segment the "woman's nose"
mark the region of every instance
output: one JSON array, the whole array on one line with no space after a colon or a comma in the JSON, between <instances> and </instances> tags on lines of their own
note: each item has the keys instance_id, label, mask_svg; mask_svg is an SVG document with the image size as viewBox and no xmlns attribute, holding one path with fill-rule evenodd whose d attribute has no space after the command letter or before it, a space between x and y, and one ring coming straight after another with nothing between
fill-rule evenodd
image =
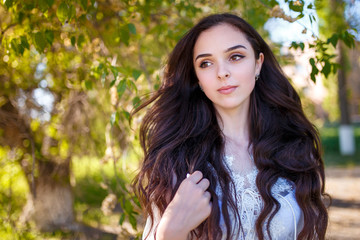
<instances>
[{"instance_id":1,"label":"woman's nose","mask_svg":"<svg viewBox=\"0 0 360 240\"><path fill-rule=\"evenodd\" d=\"M229 78L230 76L231 75L229 70L224 66L219 66L218 71L218 79L221 80Z\"/></svg>"}]
</instances>

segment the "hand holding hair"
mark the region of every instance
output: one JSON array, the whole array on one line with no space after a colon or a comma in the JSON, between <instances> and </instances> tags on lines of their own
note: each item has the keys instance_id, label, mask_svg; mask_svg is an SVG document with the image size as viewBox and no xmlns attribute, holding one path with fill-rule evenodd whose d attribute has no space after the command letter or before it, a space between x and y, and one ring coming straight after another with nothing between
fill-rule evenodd
<instances>
[{"instance_id":1,"label":"hand holding hair","mask_svg":"<svg viewBox=\"0 0 360 240\"><path fill-rule=\"evenodd\" d=\"M156 239L161 240L159 239L165 240L170 239L174 240L179 239L187 239L188 234L205 220L210 215L211 211L210 193L206 190L210 184L209 179L203 178L203 174L199 171L195 171L195 172L182 181L174 197L165 210L157 229Z\"/></svg>"}]
</instances>

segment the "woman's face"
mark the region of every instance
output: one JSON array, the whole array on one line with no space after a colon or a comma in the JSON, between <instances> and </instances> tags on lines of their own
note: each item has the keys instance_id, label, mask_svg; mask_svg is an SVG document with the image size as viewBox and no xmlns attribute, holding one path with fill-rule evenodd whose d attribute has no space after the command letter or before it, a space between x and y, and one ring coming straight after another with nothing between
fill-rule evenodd
<instances>
[{"instance_id":1,"label":"woman's face","mask_svg":"<svg viewBox=\"0 0 360 240\"><path fill-rule=\"evenodd\" d=\"M254 54L254 51L250 43L246 38L246 35L234 27L228 24L220 24L205 31L200 34L195 44L194 49L193 61L194 67L200 86L206 95L213 103L215 108L220 112L228 110L238 110L243 109L247 111L249 106L249 97L255 86L255 76L260 73L262 63L264 58L261 52L257 60Z\"/></svg>"}]
</instances>

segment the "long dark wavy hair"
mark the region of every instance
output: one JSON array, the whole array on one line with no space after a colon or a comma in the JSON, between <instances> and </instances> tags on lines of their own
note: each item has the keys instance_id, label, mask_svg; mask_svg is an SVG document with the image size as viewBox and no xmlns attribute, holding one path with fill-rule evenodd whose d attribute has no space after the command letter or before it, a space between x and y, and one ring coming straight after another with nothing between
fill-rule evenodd
<instances>
[{"instance_id":1,"label":"long dark wavy hair","mask_svg":"<svg viewBox=\"0 0 360 240\"><path fill-rule=\"evenodd\" d=\"M231 14L216 14L204 18L187 33L177 44L168 59L162 84L152 97L141 105L134 113L148 106L149 108L140 126L140 142L144 152L144 160L139 173L134 181L134 188L146 213L153 219L155 206L162 215L169 202L174 196L180 184L188 172L201 171L210 182L209 192L213 195L211 201L217 203L220 197L214 192L217 187L222 190L221 205L213 203L211 215L191 233L194 238L220 239L225 233L228 239L232 239L238 230L233 229L234 224L230 222L230 215L236 216L237 221L241 224L235 200L231 194L234 184L224 163L224 137L217 120L217 114L212 103L200 89L193 65L193 51L195 43L202 32L220 24L230 24L245 34L257 57L262 52L264 56L260 77L250 97L249 115L250 127L250 145L256 167L259 171L256 180L256 184L264 203L263 208L256 222L257 237L261 240L270 236L269 224L280 207L279 202L271 195L271 188L279 177L286 178L296 185L296 199L303 213L304 219L304 226L297 239L324 239L328 221L328 215L323 200L327 196L324 192L324 167L322 159L318 132L306 117L302 109L300 98L282 71L270 48L253 27L241 18ZM226 234L219 226L221 211L224 218Z\"/></svg>"}]
</instances>

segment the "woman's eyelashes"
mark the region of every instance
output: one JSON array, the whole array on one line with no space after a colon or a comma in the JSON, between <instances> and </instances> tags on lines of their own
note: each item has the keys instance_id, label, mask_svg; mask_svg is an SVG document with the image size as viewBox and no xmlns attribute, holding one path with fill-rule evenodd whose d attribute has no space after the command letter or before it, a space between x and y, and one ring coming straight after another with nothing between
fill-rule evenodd
<instances>
[{"instance_id":1,"label":"woman's eyelashes","mask_svg":"<svg viewBox=\"0 0 360 240\"><path fill-rule=\"evenodd\" d=\"M205 68L211 65L211 62L207 61L204 61L200 63L200 68Z\"/></svg>"},{"instance_id":2,"label":"woman's eyelashes","mask_svg":"<svg viewBox=\"0 0 360 240\"><path fill-rule=\"evenodd\" d=\"M238 61L245 57L244 55L238 54L234 54L230 56L230 60L233 61Z\"/></svg>"},{"instance_id":3,"label":"woman's eyelashes","mask_svg":"<svg viewBox=\"0 0 360 240\"><path fill-rule=\"evenodd\" d=\"M246 56L239 54L234 54L230 56L229 59L230 62L235 62L240 60L244 58ZM212 65L212 62L207 60L203 61L202 61L199 66L200 68L204 68L208 67Z\"/></svg>"}]
</instances>

